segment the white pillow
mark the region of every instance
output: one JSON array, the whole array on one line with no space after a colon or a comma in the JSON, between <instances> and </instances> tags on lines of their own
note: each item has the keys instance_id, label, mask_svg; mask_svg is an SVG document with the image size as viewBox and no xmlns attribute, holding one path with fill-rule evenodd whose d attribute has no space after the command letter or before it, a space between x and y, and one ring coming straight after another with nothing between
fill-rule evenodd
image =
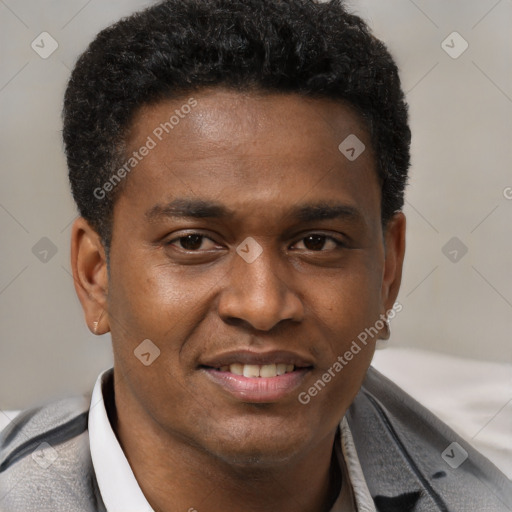
<instances>
[{"instance_id":1,"label":"white pillow","mask_svg":"<svg viewBox=\"0 0 512 512\"><path fill-rule=\"evenodd\" d=\"M512 480L512 364L472 360L419 349L387 347L383 350L376 351L372 364L378 370L436 415L498 467L508 478Z\"/></svg>"}]
</instances>

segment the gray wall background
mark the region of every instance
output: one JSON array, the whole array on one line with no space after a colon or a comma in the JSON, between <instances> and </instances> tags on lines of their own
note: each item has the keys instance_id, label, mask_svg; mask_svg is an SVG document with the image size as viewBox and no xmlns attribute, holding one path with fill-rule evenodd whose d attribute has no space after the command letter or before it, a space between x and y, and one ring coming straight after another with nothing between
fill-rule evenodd
<instances>
[{"instance_id":1,"label":"gray wall background","mask_svg":"<svg viewBox=\"0 0 512 512\"><path fill-rule=\"evenodd\" d=\"M352 0L346 3L369 23L376 35L385 41L398 62L409 104L413 136L411 177L407 195L408 244L402 289L399 298L404 310L393 320L391 345L422 348L483 361L512 362L512 169L512 0ZM112 364L110 336L95 337L87 330L70 275L69 252L70 225L77 214L68 188L65 161L62 150L60 112L65 85L75 60L98 31L115 20L152 2L136 0L45 0L0 0L0 233L0 409L19 409L48 398L89 391L100 371ZM49 33L59 47L47 57L53 43L43 32ZM458 56L466 40L469 47Z\"/></svg>"}]
</instances>

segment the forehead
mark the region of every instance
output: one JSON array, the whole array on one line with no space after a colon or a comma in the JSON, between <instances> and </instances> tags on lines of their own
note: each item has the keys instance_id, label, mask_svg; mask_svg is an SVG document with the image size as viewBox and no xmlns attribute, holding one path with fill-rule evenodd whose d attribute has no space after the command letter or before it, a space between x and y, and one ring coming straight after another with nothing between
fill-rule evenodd
<instances>
[{"instance_id":1,"label":"forehead","mask_svg":"<svg viewBox=\"0 0 512 512\"><path fill-rule=\"evenodd\" d=\"M142 107L134 117L127 140L128 156L146 146L151 146L129 177L119 202L124 203L128 198L133 209L158 210L177 198L215 201L226 205L233 217L243 209L250 209L252 214L264 213L270 206L284 210L289 207L299 212L301 202L312 203L315 198L330 202L341 202L352 208L380 211L380 192L369 136L361 119L350 106L333 100L308 98L295 94L242 93L220 89L215 89ZM346 139L357 152L364 150L356 159L349 159L343 152Z\"/></svg>"},{"instance_id":2,"label":"forehead","mask_svg":"<svg viewBox=\"0 0 512 512\"><path fill-rule=\"evenodd\" d=\"M221 88L212 88L192 95L142 106L135 114L127 138L128 146L135 146L150 134L159 145L175 145L174 150L175 157L185 157L188 149L196 149L194 157L211 156L213 150L222 151L226 154L234 150L262 149L258 146L263 143L269 156L287 149L302 158L304 154L319 156L326 151L337 154L338 146L345 137L352 134L366 135L366 126L353 107L344 102L330 99L315 99L296 94L261 92L238 92ZM179 150L182 145L186 145L185 152ZM304 144L306 138L311 142Z\"/></svg>"}]
</instances>

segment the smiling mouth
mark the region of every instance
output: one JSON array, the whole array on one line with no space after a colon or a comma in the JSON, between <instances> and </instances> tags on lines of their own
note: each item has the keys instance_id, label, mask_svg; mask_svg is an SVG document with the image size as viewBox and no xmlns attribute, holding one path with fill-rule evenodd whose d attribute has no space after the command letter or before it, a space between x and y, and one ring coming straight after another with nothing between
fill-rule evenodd
<instances>
[{"instance_id":1,"label":"smiling mouth","mask_svg":"<svg viewBox=\"0 0 512 512\"><path fill-rule=\"evenodd\" d=\"M201 367L207 377L239 401L247 403L272 403L286 399L301 386L313 366L298 366L288 363L275 363L259 365L253 364L232 363L229 365L223 365L219 367L205 366Z\"/></svg>"},{"instance_id":2,"label":"smiling mouth","mask_svg":"<svg viewBox=\"0 0 512 512\"><path fill-rule=\"evenodd\" d=\"M268 350L264 352L255 352L248 349L228 352L205 358L199 364L198 369L213 384L239 402L246 403L272 403L289 401L300 388L314 369L315 365L307 356L285 350Z\"/></svg>"}]
</instances>

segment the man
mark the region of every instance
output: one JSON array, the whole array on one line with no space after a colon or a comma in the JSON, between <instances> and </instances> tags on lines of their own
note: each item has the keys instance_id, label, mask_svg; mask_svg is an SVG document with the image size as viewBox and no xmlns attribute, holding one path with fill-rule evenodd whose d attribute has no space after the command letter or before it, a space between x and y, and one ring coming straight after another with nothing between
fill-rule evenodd
<instances>
[{"instance_id":1,"label":"man","mask_svg":"<svg viewBox=\"0 0 512 512\"><path fill-rule=\"evenodd\" d=\"M410 130L396 66L383 44L371 35L362 20L346 12L340 2L318 3L311 0L166 0L101 31L76 64L65 95L64 136L72 191L81 215L72 229L72 265L75 285L89 328L96 334L112 333L114 368L101 374L90 398L64 400L22 413L2 435L0 490L2 511L15 511L216 512L230 510L297 512L511 510L512 484L489 461L370 366L377 339L389 337L388 319L402 308L397 301L405 247L405 218L401 211L409 161Z\"/></svg>"}]
</instances>

